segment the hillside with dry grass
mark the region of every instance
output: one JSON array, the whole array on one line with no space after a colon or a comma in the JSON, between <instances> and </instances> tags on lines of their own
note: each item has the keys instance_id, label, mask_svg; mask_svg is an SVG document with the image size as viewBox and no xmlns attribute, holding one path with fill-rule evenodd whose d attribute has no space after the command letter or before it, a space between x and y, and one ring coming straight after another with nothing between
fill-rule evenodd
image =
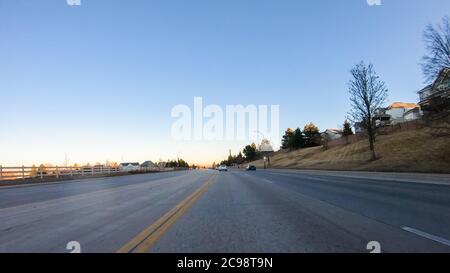
<instances>
[{"instance_id":1,"label":"hillside with dry grass","mask_svg":"<svg viewBox=\"0 0 450 273\"><path fill-rule=\"evenodd\" d=\"M276 152L271 158L271 168L314 169L333 170L389 171L402 172L427 172L450 173L450 136L448 127L434 128L428 127L411 131L401 132L389 135L382 135L377 137L375 148L378 159L374 161L370 161L370 153L367 140L362 140L352 144L344 145L331 148L326 150L322 147L307 148L289 152L285 151ZM260 168L263 167L263 161L259 160L252 163Z\"/></svg>"}]
</instances>

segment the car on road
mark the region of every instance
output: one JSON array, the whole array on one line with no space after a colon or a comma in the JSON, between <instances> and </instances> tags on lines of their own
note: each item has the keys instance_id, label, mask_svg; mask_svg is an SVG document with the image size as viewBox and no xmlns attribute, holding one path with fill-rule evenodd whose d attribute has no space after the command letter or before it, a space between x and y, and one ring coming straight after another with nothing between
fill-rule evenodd
<instances>
[{"instance_id":1,"label":"car on road","mask_svg":"<svg viewBox=\"0 0 450 273\"><path fill-rule=\"evenodd\" d=\"M227 166L225 165L221 165L217 168L218 170L219 171L227 171Z\"/></svg>"},{"instance_id":2,"label":"car on road","mask_svg":"<svg viewBox=\"0 0 450 273\"><path fill-rule=\"evenodd\" d=\"M252 165L248 165L246 168L247 171L256 171L256 166Z\"/></svg>"}]
</instances>

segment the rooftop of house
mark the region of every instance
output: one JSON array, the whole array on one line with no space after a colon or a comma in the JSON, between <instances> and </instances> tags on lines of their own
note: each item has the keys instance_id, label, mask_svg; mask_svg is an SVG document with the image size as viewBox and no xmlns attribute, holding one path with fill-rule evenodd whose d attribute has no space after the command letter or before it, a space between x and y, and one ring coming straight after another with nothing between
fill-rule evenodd
<instances>
[{"instance_id":1,"label":"rooftop of house","mask_svg":"<svg viewBox=\"0 0 450 273\"><path fill-rule=\"evenodd\" d=\"M325 132L329 131L330 132L337 134L342 134L343 132L343 131L339 129L332 128L330 129L326 129Z\"/></svg>"},{"instance_id":2,"label":"rooftop of house","mask_svg":"<svg viewBox=\"0 0 450 273\"><path fill-rule=\"evenodd\" d=\"M410 109L405 112L405 114L406 114L410 113L415 112L419 113L421 110L418 106L417 108Z\"/></svg>"},{"instance_id":3,"label":"rooftop of house","mask_svg":"<svg viewBox=\"0 0 450 273\"><path fill-rule=\"evenodd\" d=\"M120 165L125 166L131 165L134 166L139 166L139 163L135 162L130 163L128 162L124 163L120 163Z\"/></svg>"},{"instance_id":4,"label":"rooftop of house","mask_svg":"<svg viewBox=\"0 0 450 273\"><path fill-rule=\"evenodd\" d=\"M432 85L430 84L428 85L419 91L418 92L419 94L430 91L432 87Z\"/></svg>"},{"instance_id":5,"label":"rooftop of house","mask_svg":"<svg viewBox=\"0 0 450 273\"><path fill-rule=\"evenodd\" d=\"M408 109L420 107L419 106L417 103L407 103L399 102L395 102L389 106L388 109L394 109L403 108Z\"/></svg>"},{"instance_id":6,"label":"rooftop of house","mask_svg":"<svg viewBox=\"0 0 450 273\"><path fill-rule=\"evenodd\" d=\"M440 72L433 83L428 85L419 91L417 92L420 94L426 92L432 91L434 89L444 80L449 78L450 76L450 68L448 67L444 67Z\"/></svg>"},{"instance_id":7,"label":"rooftop of house","mask_svg":"<svg viewBox=\"0 0 450 273\"><path fill-rule=\"evenodd\" d=\"M146 166L155 165L155 163L150 160L148 161L146 161L141 164L142 166Z\"/></svg>"}]
</instances>

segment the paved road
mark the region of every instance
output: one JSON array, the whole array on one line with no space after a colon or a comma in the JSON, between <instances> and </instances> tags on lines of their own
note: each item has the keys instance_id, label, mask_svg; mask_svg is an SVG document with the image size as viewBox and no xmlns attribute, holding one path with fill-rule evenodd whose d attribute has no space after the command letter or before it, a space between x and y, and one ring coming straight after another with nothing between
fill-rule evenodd
<instances>
[{"instance_id":1,"label":"paved road","mask_svg":"<svg viewBox=\"0 0 450 273\"><path fill-rule=\"evenodd\" d=\"M401 182L393 176L380 177L368 174L357 176L318 172L302 172L274 170L250 172L235 170L220 173L210 170L204 170L101 178L52 184L0 188L0 252L68 252L65 245L70 241L80 242L82 252L354 252L369 252L366 248L368 241L379 241L382 252L450 252L450 186L440 181L419 181L402 177Z\"/></svg>"}]
</instances>

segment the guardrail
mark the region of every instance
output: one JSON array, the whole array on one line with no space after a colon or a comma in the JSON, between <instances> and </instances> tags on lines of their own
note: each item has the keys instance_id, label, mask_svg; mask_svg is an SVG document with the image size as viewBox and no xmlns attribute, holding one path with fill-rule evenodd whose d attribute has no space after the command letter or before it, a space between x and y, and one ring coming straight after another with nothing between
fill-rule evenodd
<instances>
[{"instance_id":1,"label":"guardrail","mask_svg":"<svg viewBox=\"0 0 450 273\"><path fill-rule=\"evenodd\" d=\"M0 166L0 180L12 180L23 179L23 180L32 178L43 179L47 177L51 177L58 178L66 176L89 176L111 174L118 173L122 171L117 167L96 166L70 167L62 167L58 166L50 167L34 167L36 166L28 167L24 166L18 167L6 167Z\"/></svg>"}]
</instances>

